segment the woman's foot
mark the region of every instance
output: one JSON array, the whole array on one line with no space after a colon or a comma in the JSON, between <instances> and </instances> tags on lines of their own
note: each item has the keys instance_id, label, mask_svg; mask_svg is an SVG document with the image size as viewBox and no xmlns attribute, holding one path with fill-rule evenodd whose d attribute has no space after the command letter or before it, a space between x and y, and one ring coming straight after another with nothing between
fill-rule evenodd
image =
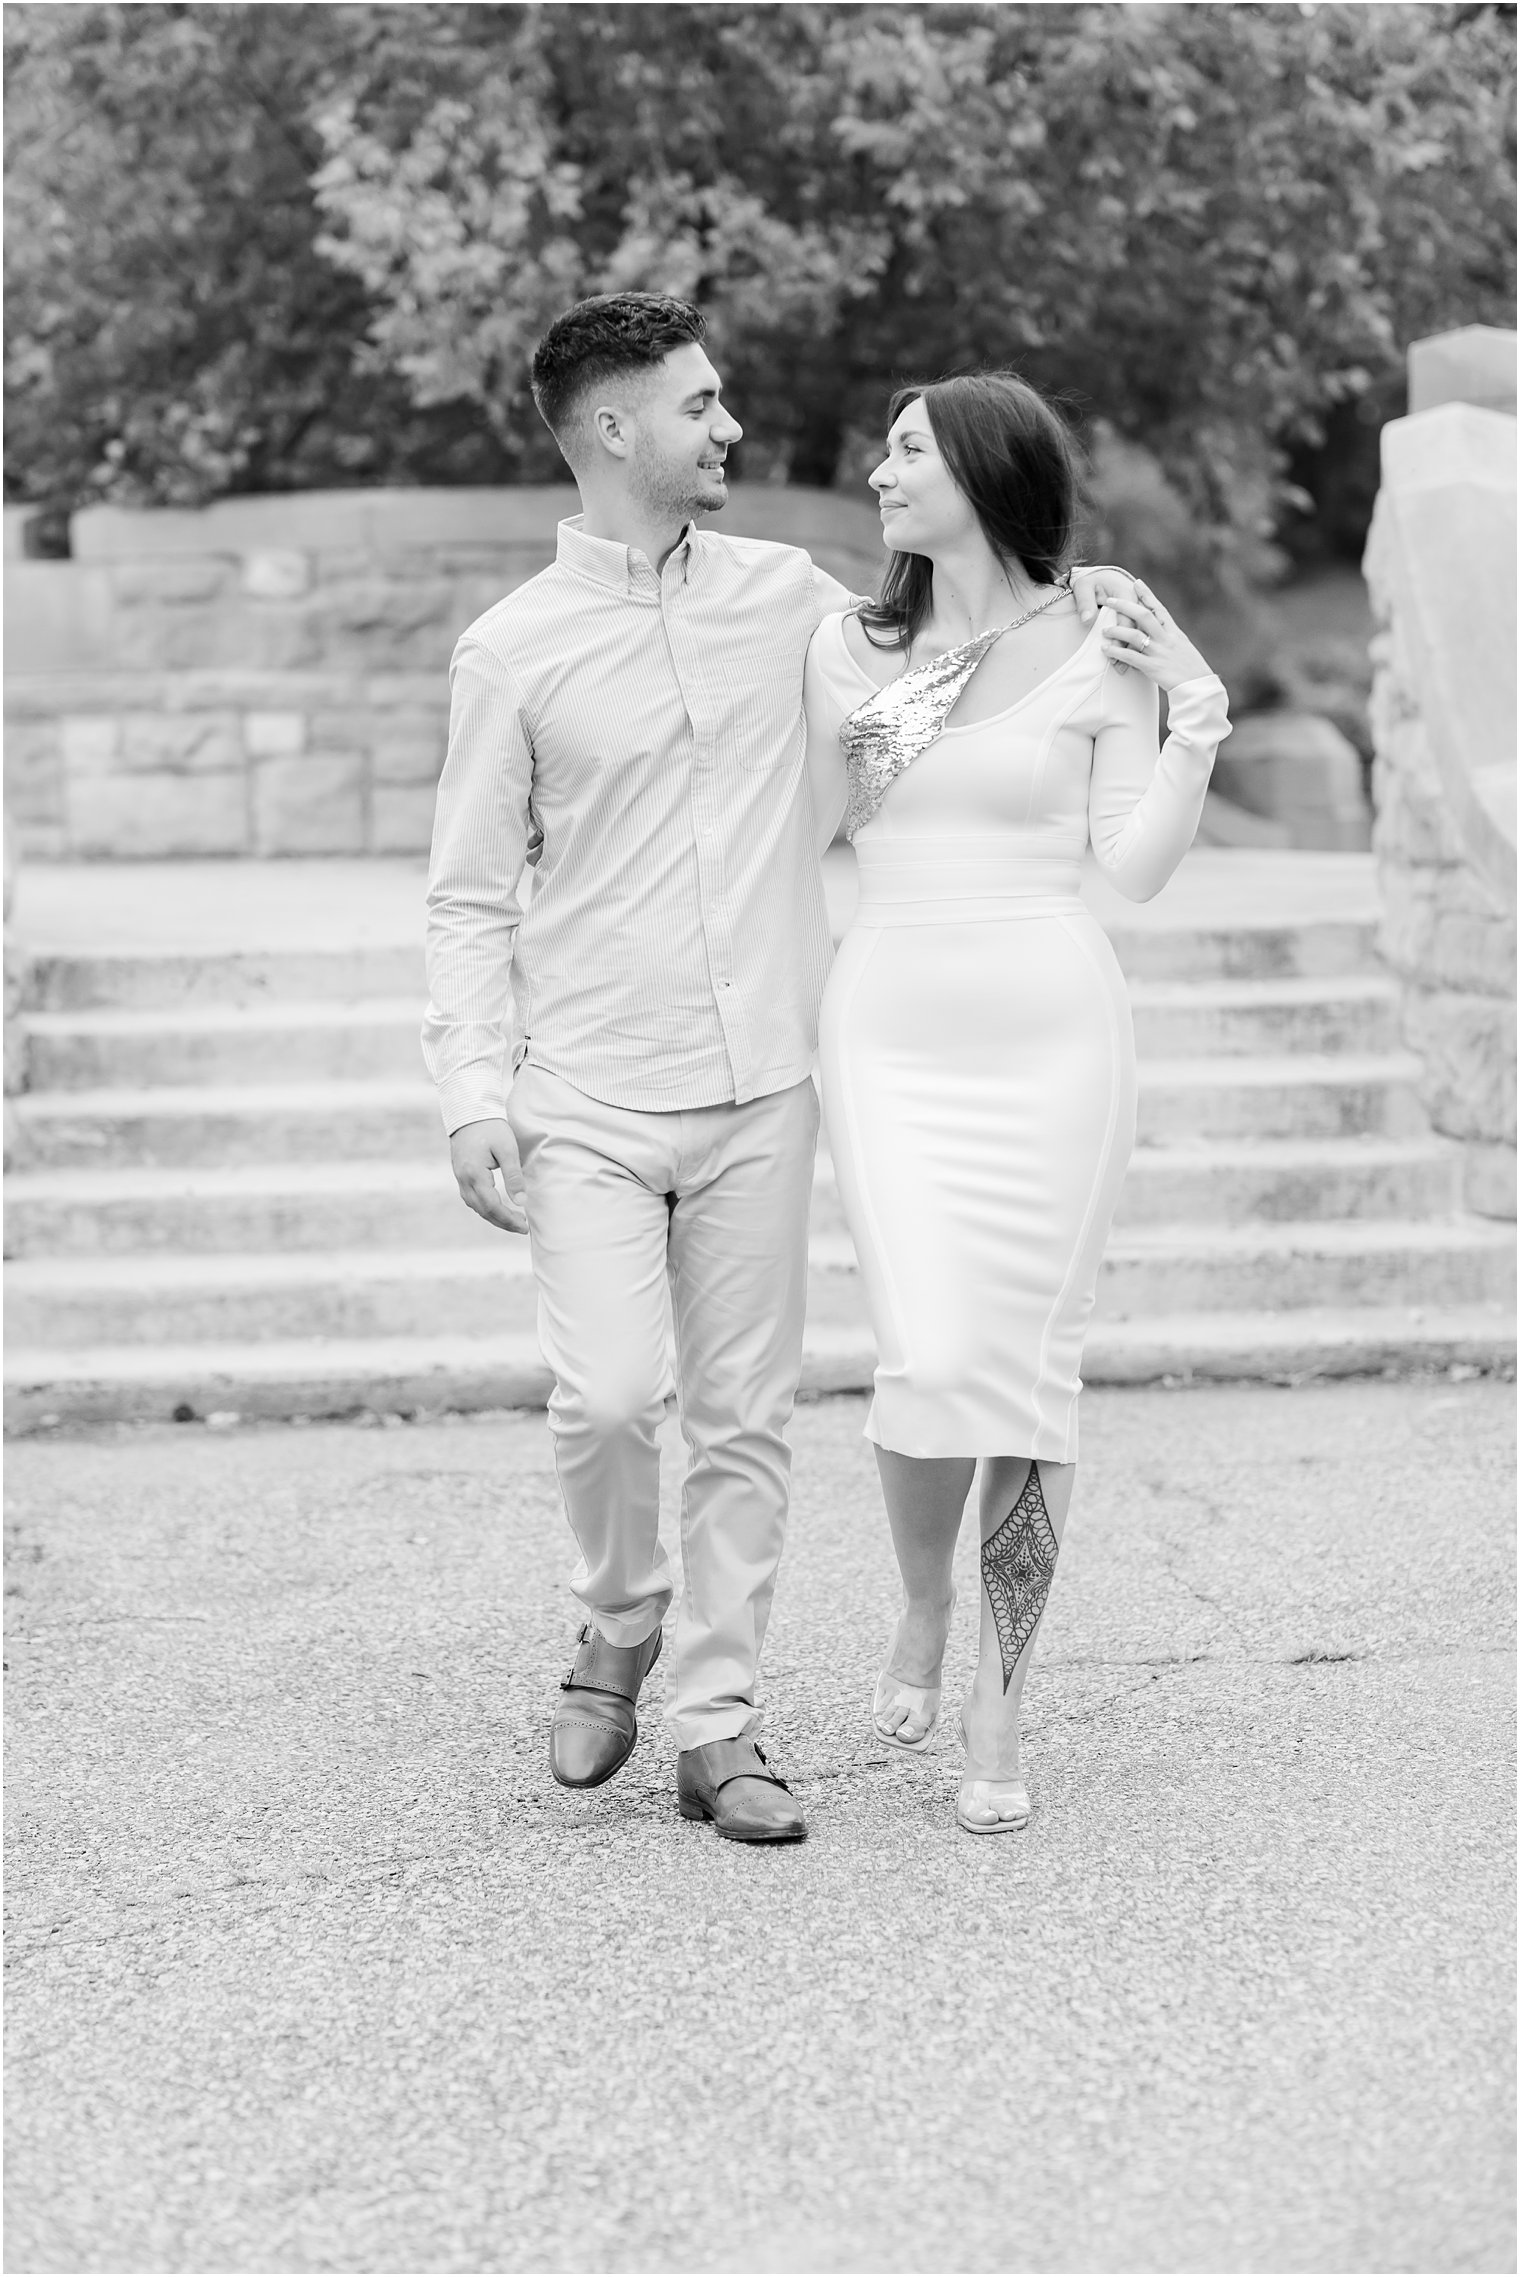
<instances>
[{"instance_id":1,"label":"woman's foot","mask_svg":"<svg viewBox=\"0 0 1520 2277\"><path fill-rule=\"evenodd\" d=\"M1031 1799L1018 1767L1018 1720L1005 1718L984 1741L986 1755L976 1753L972 1733L979 1732L983 1718L972 1724L975 1705L974 1695L962 1710L957 1732L966 1753L966 1765L957 1802L956 1821L967 1832L979 1834L1018 1830L1026 1824L1031 1814Z\"/></svg>"},{"instance_id":2,"label":"woman's foot","mask_svg":"<svg viewBox=\"0 0 1520 2277\"><path fill-rule=\"evenodd\" d=\"M953 1590L942 1606L922 1606L906 1601L885 1665L877 1681L872 1710L873 1729L879 1741L903 1751L920 1752L927 1746L938 1719L941 1701L939 1675L955 1601Z\"/></svg>"}]
</instances>

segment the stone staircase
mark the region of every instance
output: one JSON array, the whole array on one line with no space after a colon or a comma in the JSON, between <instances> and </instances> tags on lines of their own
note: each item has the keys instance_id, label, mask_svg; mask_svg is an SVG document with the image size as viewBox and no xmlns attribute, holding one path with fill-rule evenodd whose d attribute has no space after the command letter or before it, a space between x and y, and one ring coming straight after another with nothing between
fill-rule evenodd
<instances>
[{"instance_id":1,"label":"stone staircase","mask_svg":"<svg viewBox=\"0 0 1520 2277\"><path fill-rule=\"evenodd\" d=\"M33 969L29 1094L18 1103L21 1165L8 1182L6 1416L11 1429L99 1420L429 1411L540 1403L546 1394L526 1245L486 1228L459 1204L419 1050L420 954L401 940L351 948L45 950ZM1084 1374L1099 1383L1514 1365L1513 1229L1460 1212L1456 1153L1430 1134L1398 1034L1398 993L1374 960L1370 873L1357 869L1358 892L1326 898L1233 891L1230 866L1248 858L1212 854L1211 890L1141 912L1094 897L1131 984L1142 1069L1139 1142L1105 1263ZM864 1387L873 1359L854 1261L824 1150L816 1177L805 1391Z\"/></svg>"}]
</instances>

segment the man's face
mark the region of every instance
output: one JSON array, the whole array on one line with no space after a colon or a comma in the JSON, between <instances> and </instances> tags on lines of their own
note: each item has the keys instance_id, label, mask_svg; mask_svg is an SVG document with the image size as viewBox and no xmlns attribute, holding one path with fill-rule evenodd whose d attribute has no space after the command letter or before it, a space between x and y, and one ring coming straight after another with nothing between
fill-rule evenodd
<instances>
[{"instance_id":1,"label":"man's face","mask_svg":"<svg viewBox=\"0 0 1520 2277\"><path fill-rule=\"evenodd\" d=\"M721 380L701 344L687 342L667 354L661 364L642 377L629 405L629 485L645 510L661 520L671 516L683 522L698 514L719 512L727 501L725 465L728 449L742 437L743 429L721 403Z\"/></svg>"}]
</instances>

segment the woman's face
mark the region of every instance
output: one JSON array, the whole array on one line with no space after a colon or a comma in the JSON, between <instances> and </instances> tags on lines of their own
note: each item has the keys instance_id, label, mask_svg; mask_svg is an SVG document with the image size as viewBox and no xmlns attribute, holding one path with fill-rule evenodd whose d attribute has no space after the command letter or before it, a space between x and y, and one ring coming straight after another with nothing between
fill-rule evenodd
<instances>
[{"instance_id":1,"label":"woman's face","mask_svg":"<svg viewBox=\"0 0 1520 2277\"><path fill-rule=\"evenodd\" d=\"M868 478L879 499L884 541L888 548L931 557L960 542L977 527L975 512L957 487L938 448L923 399L913 399L902 409L889 433L887 455Z\"/></svg>"}]
</instances>

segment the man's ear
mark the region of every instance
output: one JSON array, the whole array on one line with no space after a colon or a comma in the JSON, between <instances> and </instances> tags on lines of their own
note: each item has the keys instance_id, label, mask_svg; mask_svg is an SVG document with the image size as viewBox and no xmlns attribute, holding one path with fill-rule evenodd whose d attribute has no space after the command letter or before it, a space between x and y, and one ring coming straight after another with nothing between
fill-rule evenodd
<instances>
[{"instance_id":1,"label":"man's ear","mask_svg":"<svg viewBox=\"0 0 1520 2277\"><path fill-rule=\"evenodd\" d=\"M597 406L591 415L591 427L598 444L612 456L623 459L628 456L630 445L627 414L607 405Z\"/></svg>"}]
</instances>

